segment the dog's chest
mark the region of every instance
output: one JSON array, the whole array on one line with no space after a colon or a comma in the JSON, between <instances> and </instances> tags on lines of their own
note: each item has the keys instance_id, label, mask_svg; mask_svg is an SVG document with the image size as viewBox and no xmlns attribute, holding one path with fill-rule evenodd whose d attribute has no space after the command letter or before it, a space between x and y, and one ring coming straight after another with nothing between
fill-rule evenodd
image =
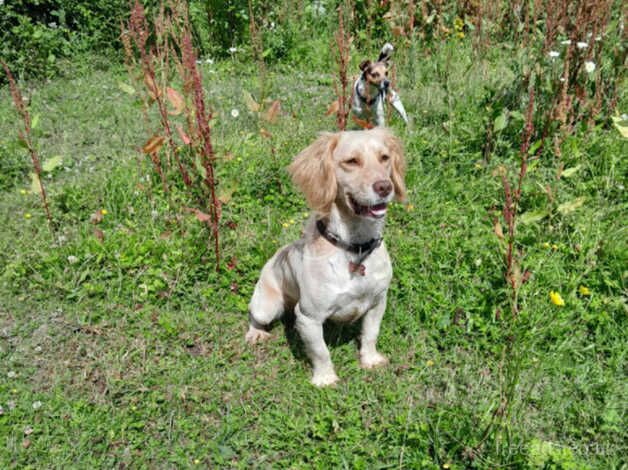
<instances>
[{"instance_id":1,"label":"dog's chest","mask_svg":"<svg viewBox=\"0 0 628 470\"><path fill-rule=\"evenodd\" d=\"M350 322L358 319L380 302L389 285L392 273L391 267L387 258L376 258L364 260L364 275L350 269L348 260L344 257L339 257L330 261L330 266L335 275L333 281L328 284L330 294L329 318L335 321Z\"/></svg>"}]
</instances>

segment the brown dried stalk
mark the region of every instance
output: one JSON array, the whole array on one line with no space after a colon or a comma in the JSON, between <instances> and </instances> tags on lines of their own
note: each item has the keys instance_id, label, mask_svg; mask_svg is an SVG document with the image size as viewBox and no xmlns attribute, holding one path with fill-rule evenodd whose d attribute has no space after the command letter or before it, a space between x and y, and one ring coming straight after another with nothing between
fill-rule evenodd
<instances>
[{"instance_id":1,"label":"brown dried stalk","mask_svg":"<svg viewBox=\"0 0 628 470\"><path fill-rule=\"evenodd\" d=\"M215 188L214 168L215 156L211 140L211 133L209 125L209 121L212 117L211 111L206 111L206 107L203 93L201 76L196 66L196 58L189 30L186 30L183 36L182 61L193 81L193 89L194 93L193 98L196 114L196 121L198 134L202 140L202 145L201 150L202 164L205 170L205 176L204 181L210 193L211 197L210 214L214 240L214 248L216 259L216 270L219 271L220 267L219 233L218 228L220 216L220 203L217 198Z\"/></svg>"},{"instance_id":2,"label":"brown dried stalk","mask_svg":"<svg viewBox=\"0 0 628 470\"><path fill-rule=\"evenodd\" d=\"M32 140L31 130L31 122L30 115L24 101L21 93L10 70L4 61L0 61L8 78L10 91L14 105L21 117L24 126L24 130L18 130L18 135L20 139L26 146L30 154L33 167L39 183L40 195L47 219L50 230L53 231L52 219L47 200L46 192L41 174L42 170L40 160Z\"/></svg>"},{"instance_id":3,"label":"brown dried stalk","mask_svg":"<svg viewBox=\"0 0 628 470\"><path fill-rule=\"evenodd\" d=\"M346 128L347 120L350 110L350 103L352 96L348 91L349 84L348 69L350 58L350 47L352 40L350 32L345 31L344 17L345 12L348 8L347 1L345 4L338 7L338 18L339 24L338 29L334 35L337 54L335 58L337 66L337 76L334 84L334 88L338 103L336 114L336 121L338 130L344 131Z\"/></svg>"}]
</instances>

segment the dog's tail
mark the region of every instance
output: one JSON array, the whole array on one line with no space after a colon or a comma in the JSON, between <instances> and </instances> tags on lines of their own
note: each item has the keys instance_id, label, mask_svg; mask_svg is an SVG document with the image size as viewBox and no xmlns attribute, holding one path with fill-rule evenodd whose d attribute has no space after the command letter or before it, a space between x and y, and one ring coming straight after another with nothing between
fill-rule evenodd
<instances>
[{"instance_id":1,"label":"dog's tail","mask_svg":"<svg viewBox=\"0 0 628 470\"><path fill-rule=\"evenodd\" d=\"M378 62L387 61L389 60L391 56L394 49L393 45L389 43L386 43L381 50L378 60Z\"/></svg>"}]
</instances>

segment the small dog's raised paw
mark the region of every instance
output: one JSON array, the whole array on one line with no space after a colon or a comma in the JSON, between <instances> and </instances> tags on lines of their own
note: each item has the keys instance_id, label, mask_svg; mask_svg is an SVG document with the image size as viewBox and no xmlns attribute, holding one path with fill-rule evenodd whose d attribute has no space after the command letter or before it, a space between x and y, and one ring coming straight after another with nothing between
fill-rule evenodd
<instances>
[{"instance_id":1,"label":"small dog's raised paw","mask_svg":"<svg viewBox=\"0 0 628 470\"><path fill-rule=\"evenodd\" d=\"M265 341L271 338L271 334L264 330L258 329L251 326L247 332L245 336L245 341L251 345L257 344L256 343Z\"/></svg>"},{"instance_id":2,"label":"small dog's raised paw","mask_svg":"<svg viewBox=\"0 0 628 470\"><path fill-rule=\"evenodd\" d=\"M339 380L338 376L333 372L330 373L316 374L312 377L311 383L318 387L323 387L330 386L336 384Z\"/></svg>"},{"instance_id":3,"label":"small dog's raised paw","mask_svg":"<svg viewBox=\"0 0 628 470\"><path fill-rule=\"evenodd\" d=\"M379 353L373 353L375 354L363 355L360 356L360 364L362 368L366 369L370 369L387 365L389 361L385 356Z\"/></svg>"}]
</instances>

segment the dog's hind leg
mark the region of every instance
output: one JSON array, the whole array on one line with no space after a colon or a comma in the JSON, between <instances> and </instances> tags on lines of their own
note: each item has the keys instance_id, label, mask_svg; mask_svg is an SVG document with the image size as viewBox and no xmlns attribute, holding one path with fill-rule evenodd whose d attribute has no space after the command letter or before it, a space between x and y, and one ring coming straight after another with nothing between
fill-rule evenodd
<instances>
[{"instance_id":1,"label":"dog's hind leg","mask_svg":"<svg viewBox=\"0 0 628 470\"><path fill-rule=\"evenodd\" d=\"M271 266L266 265L262 272L261 276L256 286L251 300L249 304L249 329L245 336L246 341L251 344L269 339L271 334L266 329L271 323L281 317L285 308L284 294L281 289L281 283Z\"/></svg>"}]
</instances>

